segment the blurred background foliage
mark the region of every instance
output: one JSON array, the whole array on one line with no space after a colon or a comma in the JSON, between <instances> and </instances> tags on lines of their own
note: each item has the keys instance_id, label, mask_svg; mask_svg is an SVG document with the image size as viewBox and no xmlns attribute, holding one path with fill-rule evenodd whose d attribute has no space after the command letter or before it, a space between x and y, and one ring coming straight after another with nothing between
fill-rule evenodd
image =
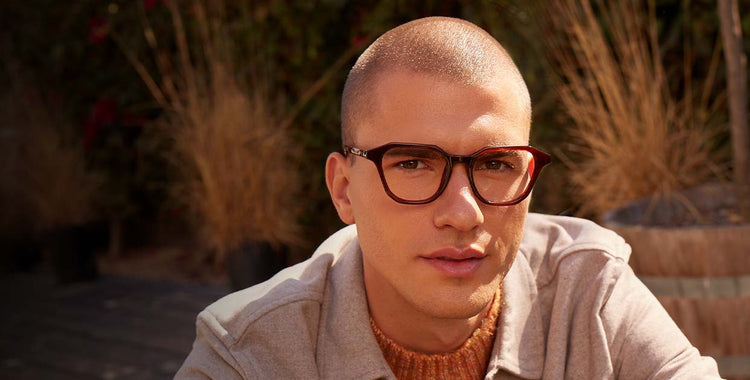
<instances>
[{"instance_id":1,"label":"blurred background foliage","mask_svg":"<svg viewBox=\"0 0 750 380\"><path fill-rule=\"evenodd\" d=\"M108 222L110 234L121 240L125 248L152 243L175 235L192 240L191 224L184 205L170 196L169 187L175 180L175 163L166 159L172 143L158 126L168 110L160 106L134 66L133 57L149 72L157 73L160 54L176 58L179 52L173 18L165 0L114 1L82 0L63 2L50 0L8 1L0 5L0 19L4 26L0 39L4 64L0 85L4 88L1 142L5 157L18 144L26 119L8 116L20 108L53 114L52 128L65 129L66 144L82 151L86 168L103 178L91 198L99 219ZM416 18L435 15L460 17L478 24L498 39L513 56L527 82L534 106L532 144L559 157L576 160L576 145L568 133L570 122L561 108L555 85L560 69L551 64L546 49L550 41L566 43L544 15L545 1L406 1L402 0L362 1L324 0L310 1L240 0L202 2L219 23L222 37L231 40L232 74L239 83L264 83L270 101L288 125L292 143L284 148L297 152L288 167L300 174L296 200L302 208L296 215L303 237L289 261L303 260L319 242L341 225L329 200L322 174L327 153L339 149L339 100L346 74L360 52L375 38L392 27ZM715 1L655 0L661 50L672 92L679 93L704 75L720 38ZM578 214L582 202L571 194L568 168L558 159L543 175L535 192L532 210L554 214ZM4 160L2 206L5 214L3 231L34 229L34 213L10 212L24 206L9 185L24 167L23 160ZM199 35L192 0L174 1L182 15L188 35ZM739 1L744 36L750 35L750 0ZM715 80L718 88L713 96L720 97L725 79L723 65L719 65ZM728 131L724 130L716 137L718 149L727 149ZM693 66L692 78L683 78L683 63ZM149 44L147 29L151 28L159 49ZM200 44L200 38L189 38L188 44ZM724 106L716 117L727 119ZM61 194L77 190L60 188ZM745 52L750 39L745 37Z\"/></svg>"}]
</instances>

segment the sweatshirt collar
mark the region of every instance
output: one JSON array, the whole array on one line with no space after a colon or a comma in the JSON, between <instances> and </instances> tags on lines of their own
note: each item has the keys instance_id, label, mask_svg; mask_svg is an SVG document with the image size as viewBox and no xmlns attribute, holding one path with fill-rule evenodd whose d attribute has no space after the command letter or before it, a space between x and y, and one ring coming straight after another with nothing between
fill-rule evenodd
<instances>
[{"instance_id":1,"label":"sweatshirt collar","mask_svg":"<svg viewBox=\"0 0 750 380\"><path fill-rule=\"evenodd\" d=\"M317 359L319 366L319 374L321 378L342 379L378 379L382 378L395 379L392 374L384 358L369 324L369 314L363 277L362 255L353 225L343 229L349 231L348 242L340 252L336 252L336 258L330 271L326 289L322 303L318 340Z\"/></svg>"},{"instance_id":2,"label":"sweatshirt collar","mask_svg":"<svg viewBox=\"0 0 750 380\"><path fill-rule=\"evenodd\" d=\"M504 305L498 323L498 334L495 340L492 357L489 364L487 378L491 378L501 370L525 379L539 379L542 375L544 363L546 343L536 285L535 278L524 255L519 252L514 262L503 281Z\"/></svg>"}]
</instances>

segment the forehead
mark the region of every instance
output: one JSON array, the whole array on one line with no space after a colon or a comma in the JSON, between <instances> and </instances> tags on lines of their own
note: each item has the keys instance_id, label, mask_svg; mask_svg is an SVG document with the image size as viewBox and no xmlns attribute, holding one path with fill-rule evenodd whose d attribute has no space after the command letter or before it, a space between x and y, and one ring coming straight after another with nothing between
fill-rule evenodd
<instances>
[{"instance_id":1,"label":"forehead","mask_svg":"<svg viewBox=\"0 0 750 380\"><path fill-rule=\"evenodd\" d=\"M432 74L421 73L405 70L395 70L377 75L372 84L367 114L362 117L355 131L355 141L364 147L369 148L391 142L403 142L435 144L454 154L472 152L484 146L523 145L528 143L529 120L528 107L524 106L523 92L519 94L518 86L500 77L489 78L480 84L467 84L438 77Z\"/></svg>"}]
</instances>

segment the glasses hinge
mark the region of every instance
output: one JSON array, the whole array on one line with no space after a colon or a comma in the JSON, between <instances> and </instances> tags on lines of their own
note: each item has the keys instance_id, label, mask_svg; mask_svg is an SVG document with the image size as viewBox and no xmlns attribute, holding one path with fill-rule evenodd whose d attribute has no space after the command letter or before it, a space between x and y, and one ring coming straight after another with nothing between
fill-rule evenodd
<instances>
[{"instance_id":1,"label":"glasses hinge","mask_svg":"<svg viewBox=\"0 0 750 380\"><path fill-rule=\"evenodd\" d=\"M366 158L368 152L355 147L351 147L349 148L351 153Z\"/></svg>"}]
</instances>

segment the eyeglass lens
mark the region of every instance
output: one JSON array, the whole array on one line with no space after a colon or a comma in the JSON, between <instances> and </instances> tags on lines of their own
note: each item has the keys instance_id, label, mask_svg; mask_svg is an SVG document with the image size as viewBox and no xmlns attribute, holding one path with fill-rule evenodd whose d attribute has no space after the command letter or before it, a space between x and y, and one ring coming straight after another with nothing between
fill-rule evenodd
<instances>
[{"instance_id":1,"label":"eyeglass lens","mask_svg":"<svg viewBox=\"0 0 750 380\"><path fill-rule=\"evenodd\" d=\"M429 147L395 147L386 151L383 155L381 164L384 178L390 191L397 197L407 201L422 201L430 198L438 192L446 175L451 175L445 171L449 164L449 158L439 151ZM529 151L503 148L486 150L474 158L471 173L476 191L489 202L498 203L511 202L522 196L529 186L532 176L534 155Z\"/></svg>"}]
</instances>

